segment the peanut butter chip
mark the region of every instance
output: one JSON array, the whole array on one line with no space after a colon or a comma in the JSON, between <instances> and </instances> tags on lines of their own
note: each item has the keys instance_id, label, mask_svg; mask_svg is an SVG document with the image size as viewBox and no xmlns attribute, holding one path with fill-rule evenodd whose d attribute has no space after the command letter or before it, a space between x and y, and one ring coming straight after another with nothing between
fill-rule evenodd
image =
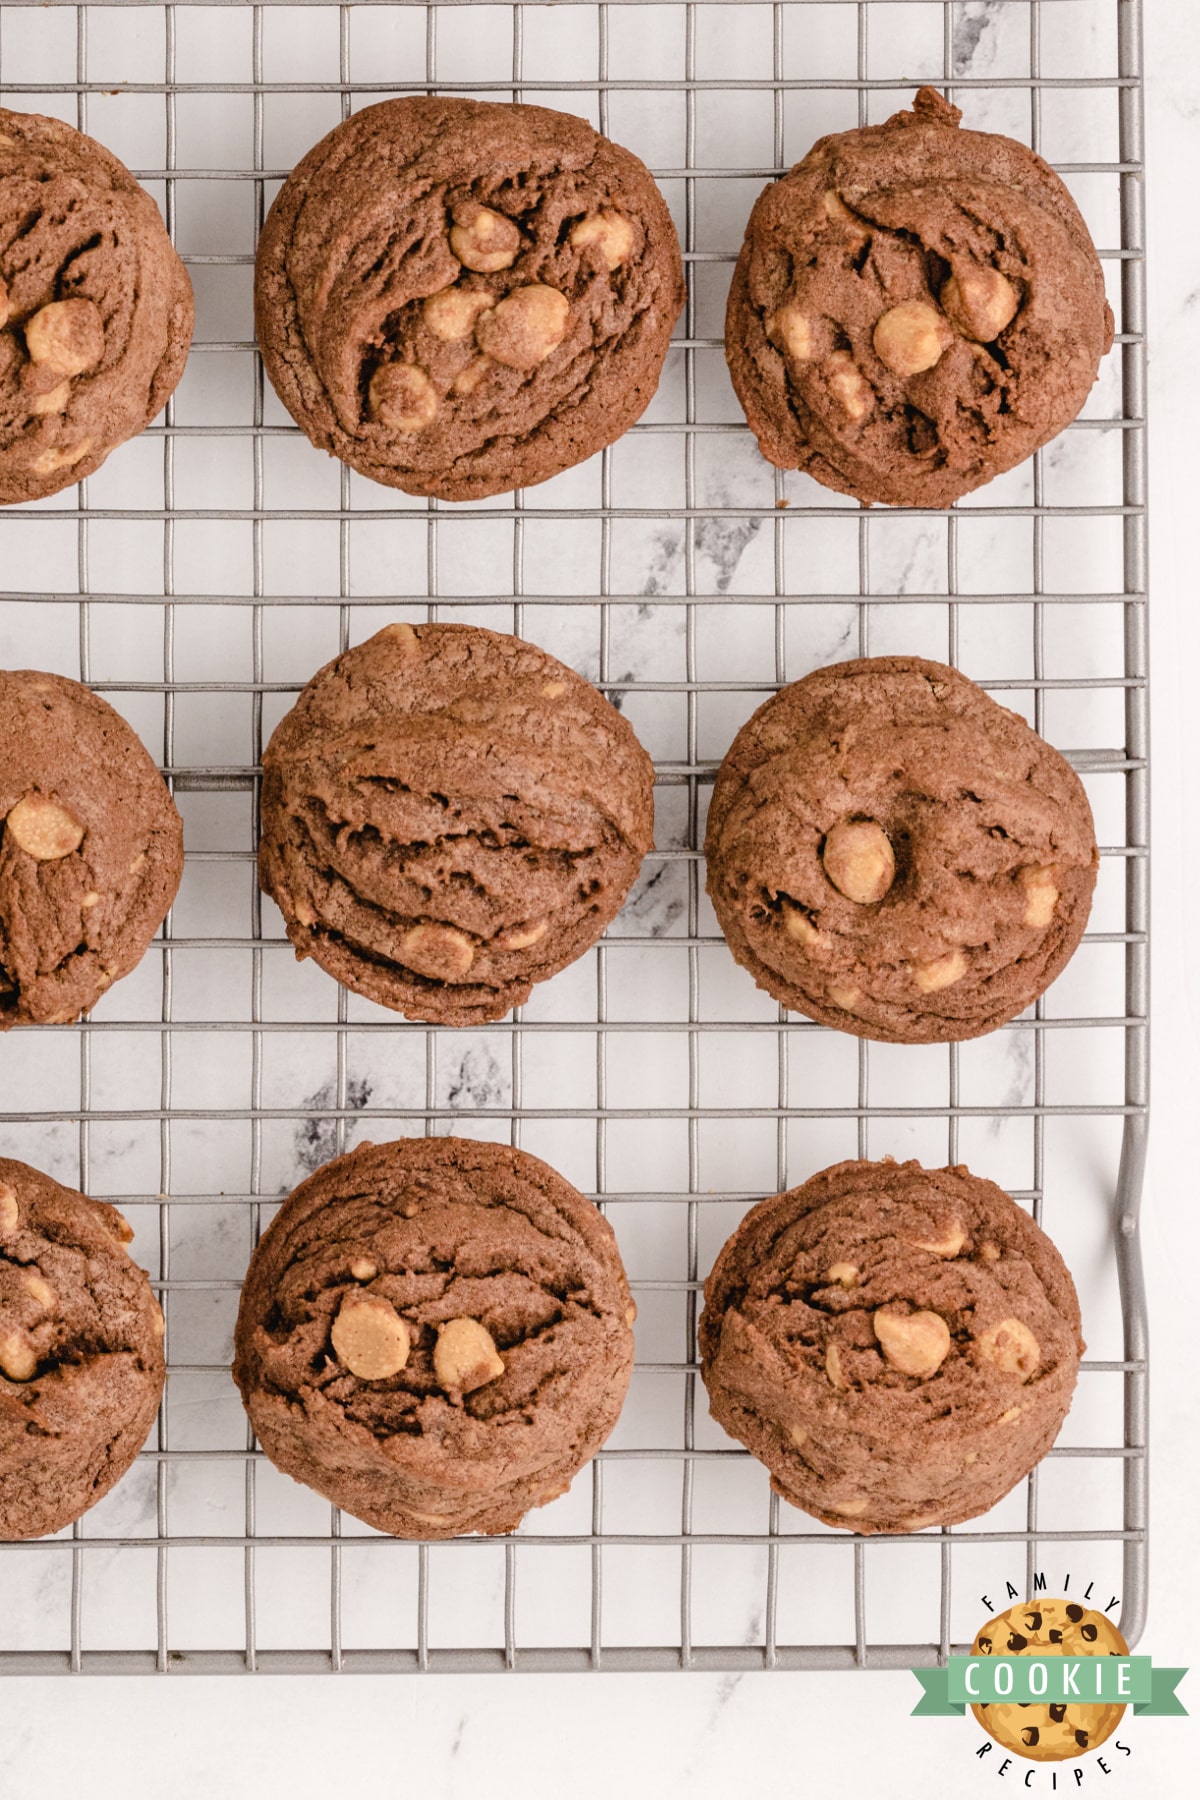
<instances>
[{"instance_id":1,"label":"peanut butter chip","mask_svg":"<svg viewBox=\"0 0 1200 1800\"><path fill-rule=\"evenodd\" d=\"M104 1227L119 1243L126 1245L133 1241L134 1230L118 1209L106 1203L97 1203L101 1205L101 1221Z\"/></svg>"},{"instance_id":2,"label":"peanut butter chip","mask_svg":"<svg viewBox=\"0 0 1200 1800\"><path fill-rule=\"evenodd\" d=\"M48 449L34 459L32 467L36 474L51 474L61 469L74 467L88 455L94 446L91 438L84 438L74 445Z\"/></svg>"},{"instance_id":3,"label":"peanut butter chip","mask_svg":"<svg viewBox=\"0 0 1200 1800\"><path fill-rule=\"evenodd\" d=\"M784 929L789 936L808 950L816 951L827 947L830 941L828 935L820 930L804 912L795 906L786 906L783 916Z\"/></svg>"},{"instance_id":4,"label":"peanut butter chip","mask_svg":"<svg viewBox=\"0 0 1200 1800\"><path fill-rule=\"evenodd\" d=\"M457 395L466 397L475 392L489 372L496 366L493 358L486 356L478 356L455 378L452 387L452 392Z\"/></svg>"},{"instance_id":5,"label":"peanut butter chip","mask_svg":"<svg viewBox=\"0 0 1200 1800\"><path fill-rule=\"evenodd\" d=\"M822 863L828 879L844 896L857 904L876 904L890 890L895 877L895 859L891 843L885 831L876 821L867 819L849 819L836 824L827 835L822 853Z\"/></svg>"},{"instance_id":6,"label":"peanut butter chip","mask_svg":"<svg viewBox=\"0 0 1200 1800\"><path fill-rule=\"evenodd\" d=\"M34 416L48 416L65 412L69 403L72 390L70 380L64 380L52 389L37 395L30 402L29 411Z\"/></svg>"},{"instance_id":7,"label":"peanut butter chip","mask_svg":"<svg viewBox=\"0 0 1200 1800\"><path fill-rule=\"evenodd\" d=\"M966 1241L965 1233L957 1220L949 1223L941 1230L924 1238L910 1240L914 1247L944 1259L952 1259L958 1256Z\"/></svg>"},{"instance_id":8,"label":"peanut butter chip","mask_svg":"<svg viewBox=\"0 0 1200 1800\"><path fill-rule=\"evenodd\" d=\"M517 925L501 932L494 941L495 948L506 951L514 951L532 947L544 938L549 928L549 920L543 919L538 921Z\"/></svg>"},{"instance_id":9,"label":"peanut butter chip","mask_svg":"<svg viewBox=\"0 0 1200 1800\"><path fill-rule=\"evenodd\" d=\"M634 246L635 234L631 221L622 214L612 211L602 211L583 220L574 227L570 235L571 244L577 248L597 246L609 272L613 271L629 258Z\"/></svg>"},{"instance_id":10,"label":"peanut butter chip","mask_svg":"<svg viewBox=\"0 0 1200 1800\"><path fill-rule=\"evenodd\" d=\"M35 1271L27 1271L22 1277L22 1285L31 1298L43 1309L48 1310L54 1305L56 1298L55 1291L47 1281Z\"/></svg>"},{"instance_id":11,"label":"peanut butter chip","mask_svg":"<svg viewBox=\"0 0 1200 1800\"><path fill-rule=\"evenodd\" d=\"M836 1344L830 1344L827 1348L825 1356L825 1371L827 1378L834 1387L840 1390L846 1390L849 1385L844 1373L838 1348Z\"/></svg>"},{"instance_id":12,"label":"peanut butter chip","mask_svg":"<svg viewBox=\"0 0 1200 1800\"><path fill-rule=\"evenodd\" d=\"M46 305L28 319L24 327L27 350L32 361L63 377L76 376L95 367L104 355L104 328L101 314L94 302L83 298L72 298Z\"/></svg>"},{"instance_id":13,"label":"peanut butter chip","mask_svg":"<svg viewBox=\"0 0 1200 1800\"><path fill-rule=\"evenodd\" d=\"M914 300L904 302L882 314L874 329L873 340L876 353L887 368L898 376L907 377L923 372L935 366L948 346L954 341L954 333L945 317L926 302Z\"/></svg>"},{"instance_id":14,"label":"peanut butter chip","mask_svg":"<svg viewBox=\"0 0 1200 1800\"><path fill-rule=\"evenodd\" d=\"M516 289L480 320L476 333L481 349L499 363L518 370L531 370L545 360L566 336L570 319L570 306L564 294L540 282Z\"/></svg>"},{"instance_id":15,"label":"peanut butter chip","mask_svg":"<svg viewBox=\"0 0 1200 1800\"><path fill-rule=\"evenodd\" d=\"M494 297L485 291L451 287L426 299L423 308L424 323L443 342L456 342L470 337L481 314L491 309L494 304Z\"/></svg>"},{"instance_id":16,"label":"peanut butter chip","mask_svg":"<svg viewBox=\"0 0 1200 1800\"><path fill-rule=\"evenodd\" d=\"M1020 305L1020 297L1016 288L999 271L987 266L961 266L945 283L939 295L942 308L954 326L968 338L981 343L989 343L995 340L1013 319Z\"/></svg>"},{"instance_id":17,"label":"peanut butter chip","mask_svg":"<svg viewBox=\"0 0 1200 1800\"><path fill-rule=\"evenodd\" d=\"M84 838L86 828L58 802L37 793L30 793L18 802L7 815L5 828L23 852L39 861L59 860L78 849Z\"/></svg>"},{"instance_id":18,"label":"peanut butter chip","mask_svg":"<svg viewBox=\"0 0 1200 1800\"><path fill-rule=\"evenodd\" d=\"M948 1326L939 1314L929 1311L917 1311L909 1314L893 1313L880 1308L873 1316L873 1327L885 1358L899 1372L926 1380L938 1371L950 1348L951 1338Z\"/></svg>"},{"instance_id":19,"label":"peanut butter chip","mask_svg":"<svg viewBox=\"0 0 1200 1800\"><path fill-rule=\"evenodd\" d=\"M418 659L420 652L419 638L413 626L405 622L393 622L383 627L379 635L387 637L393 644L399 648L405 661L412 661Z\"/></svg>"},{"instance_id":20,"label":"peanut butter chip","mask_svg":"<svg viewBox=\"0 0 1200 1800\"><path fill-rule=\"evenodd\" d=\"M28 1382L36 1372L38 1358L28 1338L20 1331L11 1330L0 1334L0 1371L14 1382Z\"/></svg>"},{"instance_id":21,"label":"peanut butter chip","mask_svg":"<svg viewBox=\"0 0 1200 1800\"><path fill-rule=\"evenodd\" d=\"M475 946L465 934L451 927L434 924L422 924L409 929L399 941L396 952L397 960L418 974L434 980L454 980L462 977L469 971L475 958Z\"/></svg>"},{"instance_id":22,"label":"peanut butter chip","mask_svg":"<svg viewBox=\"0 0 1200 1800\"><path fill-rule=\"evenodd\" d=\"M860 1271L855 1265L846 1261L836 1261L829 1268L826 1279L830 1283L835 1283L846 1289L854 1287L859 1279Z\"/></svg>"},{"instance_id":23,"label":"peanut butter chip","mask_svg":"<svg viewBox=\"0 0 1200 1800\"><path fill-rule=\"evenodd\" d=\"M440 1328L433 1354L434 1372L439 1383L446 1390L463 1394L473 1392L498 1378L504 1371L505 1365L488 1330L477 1319L459 1318L450 1321Z\"/></svg>"},{"instance_id":24,"label":"peanut butter chip","mask_svg":"<svg viewBox=\"0 0 1200 1800\"><path fill-rule=\"evenodd\" d=\"M450 1515L446 1512L434 1512L418 1510L414 1508L406 1508L405 1513L407 1518L423 1525L442 1525Z\"/></svg>"},{"instance_id":25,"label":"peanut butter chip","mask_svg":"<svg viewBox=\"0 0 1200 1800\"><path fill-rule=\"evenodd\" d=\"M493 273L510 267L515 260L520 246L520 233L514 222L505 216L476 203L468 202L456 207L453 214L455 223L449 234L450 248L459 261L472 272Z\"/></svg>"},{"instance_id":26,"label":"peanut butter chip","mask_svg":"<svg viewBox=\"0 0 1200 1800\"><path fill-rule=\"evenodd\" d=\"M982 1359L994 1365L1003 1373L1019 1375L1022 1381L1028 1381L1036 1372L1040 1363L1040 1346L1032 1331L1022 1321L1010 1317L1001 1321L977 1338L978 1352Z\"/></svg>"},{"instance_id":27,"label":"peanut butter chip","mask_svg":"<svg viewBox=\"0 0 1200 1800\"><path fill-rule=\"evenodd\" d=\"M389 429L405 435L416 434L426 429L435 419L438 409L438 398L429 377L418 367L403 363L388 363L380 366L371 378L368 391L368 398L371 416Z\"/></svg>"},{"instance_id":28,"label":"peanut butter chip","mask_svg":"<svg viewBox=\"0 0 1200 1800\"><path fill-rule=\"evenodd\" d=\"M846 1517L859 1517L867 1510L868 1502L867 1498L854 1498L844 1501L831 1503L830 1510L838 1515Z\"/></svg>"},{"instance_id":29,"label":"peanut butter chip","mask_svg":"<svg viewBox=\"0 0 1200 1800\"><path fill-rule=\"evenodd\" d=\"M1020 879L1025 892L1026 899L1022 922L1032 928L1042 929L1048 925L1053 917L1059 896L1059 891L1055 881L1056 870L1053 865L1044 867L1027 866L1020 870Z\"/></svg>"},{"instance_id":30,"label":"peanut butter chip","mask_svg":"<svg viewBox=\"0 0 1200 1800\"><path fill-rule=\"evenodd\" d=\"M793 1425L789 1430L789 1438L795 1447L801 1448L809 1441L809 1433L803 1426Z\"/></svg>"},{"instance_id":31,"label":"peanut butter chip","mask_svg":"<svg viewBox=\"0 0 1200 1800\"><path fill-rule=\"evenodd\" d=\"M914 973L914 980L917 987L923 994L939 991L959 981L967 971L969 964L965 953L959 948L942 957L916 966Z\"/></svg>"},{"instance_id":32,"label":"peanut butter chip","mask_svg":"<svg viewBox=\"0 0 1200 1800\"><path fill-rule=\"evenodd\" d=\"M875 402L874 392L847 351L835 351L823 364L830 390L850 422L859 423L873 410Z\"/></svg>"},{"instance_id":33,"label":"peanut butter chip","mask_svg":"<svg viewBox=\"0 0 1200 1800\"><path fill-rule=\"evenodd\" d=\"M9 291L4 280L0 277L0 330L6 326L10 315L9 296Z\"/></svg>"},{"instance_id":34,"label":"peanut butter chip","mask_svg":"<svg viewBox=\"0 0 1200 1800\"><path fill-rule=\"evenodd\" d=\"M0 1240L9 1237L17 1230L20 1217L19 1206L15 1190L8 1183L0 1183Z\"/></svg>"},{"instance_id":35,"label":"peanut butter chip","mask_svg":"<svg viewBox=\"0 0 1200 1800\"><path fill-rule=\"evenodd\" d=\"M870 231L865 221L848 207L837 192L831 189L823 194L823 210L828 220L842 228L862 243L870 236Z\"/></svg>"},{"instance_id":36,"label":"peanut butter chip","mask_svg":"<svg viewBox=\"0 0 1200 1800\"><path fill-rule=\"evenodd\" d=\"M389 1301L381 1296L361 1294L356 1289L344 1297L331 1329L331 1342L339 1361L354 1375L365 1380L387 1379L401 1371L407 1363L410 1350L410 1329Z\"/></svg>"},{"instance_id":37,"label":"peanut butter chip","mask_svg":"<svg viewBox=\"0 0 1200 1800\"><path fill-rule=\"evenodd\" d=\"M814 353L814 339L810 321L795 304L787 304L771 315L767 323L768 334L771 339L778 342L787 356L798 363L810 360Z\"/></svg>"},{"instance_id":38,"label":"peanut butter chip","mask_svg":"<svg viewBox=\"0 0 1200 1800\"><path fill-rule=\"evenodd\" d=\"M349 1273L356 1280L367 1282L375 1279L378 1273L377 1265L369 1259L360 1257L352 1260L349 1265Z\"/></svg>"}]
</instances>

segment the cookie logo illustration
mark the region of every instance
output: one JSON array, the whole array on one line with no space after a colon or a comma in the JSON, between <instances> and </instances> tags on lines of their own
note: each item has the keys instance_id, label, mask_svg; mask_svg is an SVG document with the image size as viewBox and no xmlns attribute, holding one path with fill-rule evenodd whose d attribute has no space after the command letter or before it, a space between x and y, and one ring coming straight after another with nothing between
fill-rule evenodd
<instances>
[{"instance_id":1,"label":"cookie logo illustration","mask_svg":"<svg viewBox=\"0 0 1200 1800\"><path fill-rule=\"evenodd\" d=\"M1034 1761L1058 1761L1079 1757L1103 1744L1116 1730L1126 1709L1125 1702L1090 1703L1072 1698L1049 1703L992 1701L971 1704L971 1711L984 1730L1002 1747ZM1014 1606L992 1618L978 1633L971 1648L975 1656L1039 1657L1128 1657L1128 1647L1119 1630L1105 1615L1064 1599L1040 1599L1031 1604ZM1079 1685L1087 1692L1086 1680Z\"/></svg>"},{"instance_id":2,"label":"cookie logo illustration","mask_svg":"<svg viewBox=\"0 0 1200 1800\"><path fill-rule=\"evenodd\" d=\"M1175 1691L1187 1668L1156 1666L1148 1654L1131 1654L1125 1637L1109 1615L1119 1608L1120 1595L1114 1594L1103 1612L1088 1606L1096 1583L1090 1581L1078 1599L1047 1595L1045 1573L1034 1573L1032 1597L1021 1603L1012 1581L1005 1583L1010 1604L979 1629L967 1655L952 1654L938 1665L911 1670L923 1690L912 1716L930 1718L965 1717L968 1708L985 1735L970 1751L974 1765L1002 1775L1026 1763L1017 1785L1038 1792L1072 1791L1095 1771L1106 1778L1133 1754L1126 1715L1188 1716ZM989 1612L994 1602L982 1595Z\"/></svg>"}]
</instances>

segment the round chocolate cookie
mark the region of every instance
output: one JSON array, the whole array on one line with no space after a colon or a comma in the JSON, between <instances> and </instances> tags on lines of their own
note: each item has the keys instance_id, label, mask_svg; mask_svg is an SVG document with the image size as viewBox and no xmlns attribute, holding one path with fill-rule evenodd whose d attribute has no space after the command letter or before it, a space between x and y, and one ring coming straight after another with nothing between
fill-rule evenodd
<instances>
[{"instance_id":1,"label":"round chocolate cookie","mask_svg":"<svg viewBox=\"0 0 1200 1800\"><path fill-rule=\"evenodd\" d=\"M89 1200L21 1162L0 1158L0 1539L22 1539L52 1534L75 1520L114 1487L141 1449L156 1414L164 1384L163 1317L144 1271L125 1252L133 1233L114 1207Z\"/></svg>"},{"instance_id":2,"label":"round chocolate cookie","mask_svg":"<svg viewBox=\"0 0 1200 1800\"><path fill-rule=\"evenodd\" d=\"M130 972L142 958L176 894L183 867L182 823L150 755L122 717L102 698L68 678L32 671L0 671L0 1032L18 1024L66 1023L94 1006L114 980Z\"/></svg>"},{"instance_id":3,"label":"round chocolate cookie","mask_svg":"<svg viewBox=\"0 0 1200 1800\"><path fill-rule=\"evenodd\" d=\"M960 111L931 88L922 88L913 106L882 124L825 137L785 177L765 190L754 207L729 294L725 345L733 384L765 457L780 468L801 468L821 483L869 502L941 508L1023 460L1063 429L1082 408L1114 336L1101 267L1082 217L1063 182L1038 155L1006 136L959 130Z\"/></svg>"},{"instance_id":4,"label":"round chocolate cookie","mask_svg":"<svg viewBox=\"0 0 1200 1800\"><path fill-rule=\"evenodd\" d=\"M0 109L0 504L39 499L94 473L113 449L144 429L164 406L183 373L193 329L193 289L154 203L115 155L58 119Z\"/></svg>"},{"instance_id":5,"label":"round chocolate cookie","mask_svg":"<svg viewBox=\"0 0 1200 1800\"><path fill-rule=\"evenodd\" d=\"M609 1434L620 1411L633 1363L633 1306L613 1232L598 1210L542 1161L508 1146L447 1137L362 1146L319 1170L290 1196L253 1254L236 1327L234 1376L263 1449L280 1468L365 1522L399 1536L425 1538L510 1531L528 1510L560 1495Z\"/></svg>"},{"instance_id":6,"label":"round chocolate cookie","mask_svg":"<svg viewBox=\"0 0 1200 1800\"><path fill-rule=\"evenodd\" d=\"M255 293L257 329L265 365L281 400L311 440L373 480L417 494L470 500L543 481L611 444L640 416L654 394L684 291L679 243L666 205L645 165L577 117L533 106L430 97L392 100L361 110L333 130L299 164L274 203L259 243Z\"/></svg>"},{"instance_id":7,"label":"round chocolate cookie","mask_svg":"<svg viewBox=\"0 0 1200 1800\"><path fill-rule=\"evenodd\" d=\"M988 1510L1031 1470L1053 1444L1071 1403L1081 1351L1079 1301L1059 1253L1038 1226L1000 1188L960 1167L936 1170L884 1162L847 1161L755 1206L721 1250L707 1284L698 1337L712 1416L766 1465L779 1495L826 1523L865 1532L907 1532L964 1521Z\"/></svg>"},{"instance_id":8,"label":"round chocolate cookie","mask_svg":"<svg viewBox=\"0 0 1200 1800\"><path fill-rule=\"evenodd\" d=\"M1038 1596L1031 1602L1011 1607L988 1622L977 1634L972 1647L972 1655L1047 1657L1128 1656L1128 1647L1118 1628L1103 1614L1066 1599ZM1079 1757L1100 1747L1117 1728L1125 1711L1124 1703L1074 1700L1066 1704L995 1702L971 1705L973 1716L995 1741L1019 1756L1035 1761L1054 1761Z\"/></svg>"},{"instance_id":9,"label":"round chocolate cookie","mask_svg":"<svg viewBox=\"0 0 1200 1800\"><path fill-rule=\"evenodd\" d=\"M1099 859L1090 809L1082 784L1065 760L1025 723L952 668L912 656L858 660L817 670L767 701L740 730L717 775L707 825L708 891L734 957L783 1005L858 1036L907 1043L958 1041L988 1033L1019 1014L1041 994L1070 959L1085 930Z\"/></svg>"},{"instance_id":10,"label":"round chocolate cookie","mask_svg":"<svg viewBox=\"0 0 1200 1800\"><path fill-rule=\"evenodd\" d=\"M619 909L653 840L653 767L627 722L588 682L538 648L515 638L468 626L396 624L343 655L316 674L275 732L265 752L259 868L262 887L279 903L298 957L312 956L344 985L415 1020L458 1025L498 1019L529 996L532 984L556 973L594 944Z\"/></svg>"}]
</instances>

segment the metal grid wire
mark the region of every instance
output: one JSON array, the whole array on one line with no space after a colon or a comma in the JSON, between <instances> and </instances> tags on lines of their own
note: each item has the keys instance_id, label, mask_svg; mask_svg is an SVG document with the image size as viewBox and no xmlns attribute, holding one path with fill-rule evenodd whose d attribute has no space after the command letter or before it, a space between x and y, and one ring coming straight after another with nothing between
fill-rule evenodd
<instances>
[{"instance_id":1,"label":"metal grid wire","mask_svg":"<svg viewBox=\"0 0 1200 1800\"><path fill-rule=\"evenodd\" d=\"M0 27L0 99L59 114L111 144L159 198L198 288L200 328L186 379L163 419L74 492L0 517L1 654L9 664L61 667L110 695L160 753L188 827L181 898L147 961L80 1026L16 1033L0 1044L0 1142L127 1211L164 1303L171 1382L155 1436L117 1491L60 1538L0 1549L0 1672L886 1667L936 1661L972 1632L981 1593L1045 1567L1101 1570L1131 1643L1142 1630L1146 1589L1146 1326L1137 1227L1146 1128L1147 892L1146 564L1140 18L1136 0L794 0L774 4L370 5L67 5L8 0ZM648 158L677 213L691 288L658 403L618 447L546 488L457 509L376 490L311 452L266 387L247 323L253 235L290 163L333 122L384 93L447 90L571 106ZM365 1128L373 1138L425 1130L507 1137L555 1162L604 1206L619 1233L641 1307L638 1368L619 1432L573 1489L510 1538L416 1547L378 1536L280 1479L253 1445L228 1377L229 1331L244 1259L282 1191ZM593 675L656 750L660 844L624 917L597 950L502 1024L468 1035L403 1024L298 968L252 877L261 744L309 672L389 616L472 618L531 636ZM1010 130L1045 152L1089 205L1120 329L1104 388L1059 444L949 513L868 512L760 462L722 382L720 304L751 197L825 130L881 119L927 77L947 89L975 124ZM903 647L956 661L1070 751L1089 788L1104 847L1094 926L1068 973L1030 1014L982 1044L897 1052L832 1035L766 1004L731 964L702 893L703 810L720 753L760 697L819 662ZM769 1496L764 1473L707 1421L694 1350L700 1288L715 1249L750 1202L847 1153L969 1160L1045 1219L1081 1278L1111 1294L1111 1331L1085 1361L1071 1432L1011 1501L971 1526L882 1541L829 1532Z\"/></svg>"}]
</instances>

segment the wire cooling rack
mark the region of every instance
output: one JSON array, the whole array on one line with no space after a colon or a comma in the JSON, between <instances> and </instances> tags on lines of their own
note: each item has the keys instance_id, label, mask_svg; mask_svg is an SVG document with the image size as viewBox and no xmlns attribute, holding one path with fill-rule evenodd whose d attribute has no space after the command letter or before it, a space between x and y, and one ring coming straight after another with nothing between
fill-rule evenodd
<instances>
[{"instance_id":1,"label":"wire cooling rack","mask_svg":"<svg viewBox=\"0 0 1200 1800\"><path fill-rule=\"evenodd\" d=\"M111 145L157 196L198 288L198 342L167 416L75 491L0 515L0 655L8 665L56 668L105 692L158 751L185 817L188 867L172 917L146 961L82 1023L0 1040L0 1144L127 1211L166 1310L170 1384L155 1435L117 1490L58 1539L0 1547L0 1672L884 1667L933 1662L972 1637L986 1602L1068 1580L1139 1637L1146 1598L1146 1328L1137 1229L1146 1121L1146 564L1140 15L1134 0L506 5L66 5L7 0L0 23L3 104L60 115ZM374 487L310 449L265 386L252 339L250 292L254 237L282 177L337 119L387 93L444 90L543 101L585 114L652 165L677 217L691 281L687 311L647 418L604 456L529 493L451 508ZM277 1474L250 1439L228 1368L239 1281L254 1238L297 1179L352 1142L429 1130L509 1139L543 1155L601 1203L617 1230L639 1301L638 1368L617 1433L571 1491L508 1538L419 1547L378 1536ZM319 663L392 617L469 619L524 633L575 664L621 705L657 758L658 848L608 940L501 1024L458 1034L400 1022L295 962L252 869L263 738ZM711 777L738 724L776 686L838 656L905 650L953 660L1071 753L1088 787L1104 848L1092 929L1069 969L1034 1011L978 1044L921 1049L862 1044L780 1013L731 962L704 897L700 849ZM720 348L724 291L753 196L825 131L883 119L924 79L945 86L973 124L1023 137L1063 171L1100 246L1120 335L1083 417L1051 447L948 513L863 509L759 460L729 391ZM716 1249L752 1201L847 1154L963 1161L1009 1187L1058 1240L1080 1284L1090 1351L1062 1441L1023 1488L971 1525L882 1541L829 1531L770 1496L764 1472L708 1420L693 1347L701 1286Z\"/></svg>"}]
</instances>

